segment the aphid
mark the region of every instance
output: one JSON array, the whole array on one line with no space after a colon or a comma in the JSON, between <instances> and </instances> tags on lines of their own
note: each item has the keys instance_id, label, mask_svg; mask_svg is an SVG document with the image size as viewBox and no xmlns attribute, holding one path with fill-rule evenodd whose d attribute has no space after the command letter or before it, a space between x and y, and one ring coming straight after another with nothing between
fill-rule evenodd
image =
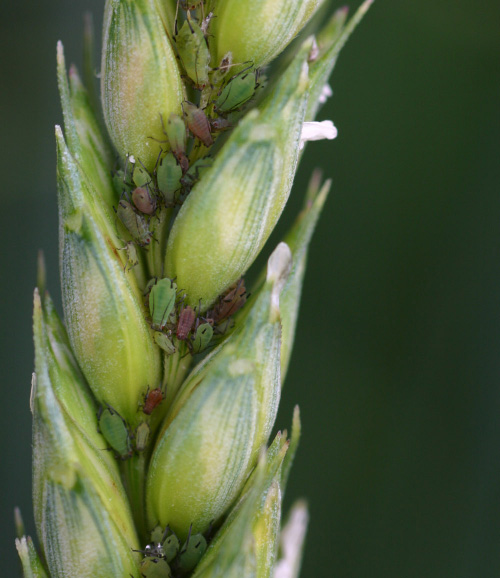
<instances>
[{"instance_id":1,"label":"aphid","mask_svg":"<svg viewBox=\"0 0 500 578\"><path fill-rule=\"evenodd\" d=\"M217 86L221 84L224 78L230 69L232 65L232 53L228 52L222 59L218 67L212 70L212 76L211 80L213 85Z\"/></svg>"},{"instance_id":2,"label":"aphid","mask_svg":"<svg viewBox=\"0 0 500 578\"><path fill-rule=\"evenodd\" d=\"M213 330L212 325L208 322L199 325L197 328L190 348L193 355L199 353L205 349L209 344L213 336Z\"/></svg>"},{"instance_id":3,"label":"aphid","mask_svg":"<svg viewBox=\"0 0 500 578\"><path fill-rule=\"evenodd\" d=\"M142 247L149 245L153 237L151 232L149 230L148 225L144 217L135 210L131 203L122 198L119 202L115 211L118 217L135 241Z\"/></svg>"},{"instance_id":4,"label":"aphid","mask_svg":"<svg viewBox=\"0 0 500 578\"><path fill-rule=\"evenodd\" d=\"M188 11L187 19L175 37L176 46L181 60L187 75L194 84L196 88L201 90L209 84L209 66L211 57L209 49L207 45L204 33L200 26L191 18Z\"/></svg>"},{"instance_id":5,"label":"aphid","mask_svg":"<svg viewBox=\"0 0 500 578\"><path fill-rule=\"evenodd\" d=\"M165 327L169 320L170 315L174 307L176 298L177 287L175 283L167 277L163 279L159 280L152 287L149 296L149 307L152 320L152 328L160 332Z\"/></svg>"},{"instance_id":6,"label":"aphid","mask_svg":"<svg viewBox=\"0 0 500 578\"><path fill-rule=\"evenodd\" d=\"M180 548L180 543L178 538L168 526L163 531L161 527L157 525L151 533L151 543L142 553L151 556L156 554L157 556L161 555L169 564L177 555Z\"/></svg>"},{"instance_id":7,"label":"aphid","mask_svg":"<svg viewBox=\"0 0 500 578\"><path fill-rule=\"evenodd\" d=\"M212 145L214 141L210 132L210 123L204 111L188 101L184 101L182 105L184 114L188 128L195 137L202 141L203 144L208 147Z\"/></svg>"},{"instance_id":8,"label":"aphid","mask_svg":"<svg viewBox=\"0 0 500 578\"><path fill-rule=\"evenodd\" d=\"M196 313L190 306L186 306L181 312L178 319L176 335L178 340L186 340L194 324L196 317Z\"/></svg>"},{"instance_id":9,"label":"aphid","mask_svg":"<svg viewBox=\"0 0 500 578\"><path fill-rule=\"evenodd\" d=\"M213 319L215 323L219 323L225 319L235 314L246 302L247 296L243 277L239 281L231 286L226 293L209 313L209 316Z\"/></svg>"},{"instance_id":10,"label":"aphid","mask_svg":"<svg viewBox=\"0 0 500 578\"><path fill-rule=\"evenodd\" d=\"M190 190L196 182L200 179L204 172L210 168L213 163L213 159L208 156L198 160L191 166L186 174L181 178L181 183L186 189Z\"/></svg>"},{"instance_id":11,"label":"aphid","mask_svg":"<svg viewBox=\"0 0 500 578\"><path fill-rule=\"evenodd\" d=\"M170 563L177 555L180 549L180 541L174 533L171 533L165 540L162 545L165 559Z\"/></svg>"},{"instance_id":12,"label":"aphid","mask_svg":"<svg viewBox=\"0 0 500 578\"><path fill-rule=\"evenodd\" d=\"M145 415L150 415L163 400L164 398L162 390L158 387L150 391L148 391L145 397L145 401L142 410Z\"/></svg>"},{"instance_id":13,"label":"aphid","mask_svg":"<svg viewBox=\"0 0 500 578\"><path fill-rule=\"evenodd\" d=\"M203 0L181 0L181 4L183 9L187 11L191 10L195 10L197 8L201 5L203 5Z\"/></svg>"},{"instance_id":14,"label":"aphid","mask_svg":"<svg viewBox=\"0 0 500 578\"><path fill-rule=\"evenodd\" d=\"M160 525L158 525L151 531L150 535L151 543L154 544L161 544L163 541L165 536L165 532Z\"/></svg>"},{"instance_id":15,"label":"aphid","mask_svg":"<svg viewBox=\"0 0 500 578\"><path fill-rule=\"evenodd\" d=\"M130 437L129 429L126 421L112 408L109 406L100 409L98 416L98 429L107 442L116 453L119 458L124 459L130 458L133 452Z\"/></svg>"},{"instance_id":16,"label":"aphid","mask_svg":"<svg viewBox=\"0 0 500 578\"><path fill-rule=\"evenodd\" d=\"M155 197L151 194L147 188L141 187L137 187L132 193L132 200L136 208L141 212L148 215L152 215L155 213L157 206L157 202Z\"/></svg>"},{"instance_id":17,"label":"aphid","mask_svg":"<svg viewBox=\"0 0 500 578\"><path fill-rule=\"evenodd\" d=\"M135 448L137 452L142 452L146 447L149 441L150 429L149 425L145 422L143 422L135 429Z\"/></svg>"},{"instance_id":18,"label":"aphid","mask_svg":"<svg viewBox=\"0 0 500 578\"><path fill-rule=\"evenodd\" d=\"M171 355L175 353L176 349L174 345L168 336L164 332L155 331L153 334L153 338L155 342L167 355Z\"/></svg>"},{"instance_id":19,"label":"aphid","mask_svg":"<svg viewBox=\"0 0 500 578\"><path fill-rule=\"evenodd\" d=\"M183 119L173 112L168 119L166 129L164 126L164 131L166 135L172 151L172 153L175 157L181 168L184 174L189 169L189 162L186 153L186 145L187 139L186 130L186 126Z\"/></svg>"},{"instance_id":20,"label":"aphid","mask_svg":"<svg viewBox=\"0 0 500 578\"><path fill-rule=\"evenodd\" d=\"M228 120L224 118L220 117L219 118L213 119L210 120L210 125L213 132L219 132L227 130L233 127L233 124Z\"/></svg>"},{"instance_id":21,"label":"aphid","mask_svg":"<svg viewBox=\"0 0 500 578\"><path fill-rule=\"evenodd\" d=\"M189 535L187 540L183 545L179 553L179 569L183 572L189 572L196 566L205 552L208 544L202 534L196 534L194 535Z\"/></svg>"},{"instance_id":22,"label":"aphid","mask_svg":"<svg viewBox=\"0 0 500 578\"><path fill-rule=\"evenodd\" d=\"M174 205L176 192L180 189L181 186L180 181L182 177L182 169L177 163L172 153L167 153L158 167L156 172L158 187L163 194L167 205Z\"/></svg>"},{"instance_id":23,"label":"aphid","mask_svg":"<svg viewBox=\"0 0 500 578\"><path fill-rule=\"evenodd\" d=\"M257 85L257 74L255 71L249 72L242 71L230 79L220 92L214 104L214 110L221 115L227 114L241 107L254 96Z\"/></svg>"},{"instance_id":24,"label":"aphid","mask_svg":"<svg viewBox=\"0 0 500 578\"><path fill-rule=\"evenodd\" d=\"M118 250L125 250L127 254L127 263L125 269L128 267L129 271L139 263L139 259L136 246L135 246L134 242L130 241L126 242L125 246L121 248L118 248Z\"/></svg>"},{"instance_id":25,"label":"aphid","mask_svg":"<svg viewBox=\"0 0 500 578\"><path fill-rule=\"evenodd\" d=\"M129 192L130 186L125 180L125 174L123 170L118 170L113 176L113 185L116 193L120 196L125 192Z\"/></svg>"},{"instance_id":26,"label":"aphid","mask_svg":"<svg viewBox=\"0 0 500 578\"><path fill-rule=\"evenodd\" d=\"M137 187L143 187L151 183L152 179L150 175L146 169L142 166L136 164L133 172L132 179Z\"/></svg>"},{"instance_id":27,"label":"aphid","mask_svg":"<svg viewBox=\"0 0 500 578\"><path fill-rule=\"evenodd\" d=\"M148 555L141 563L140 568L140 572L142 577L147 578L165 578L171 576L170 568L167 562L163 558L151 557Z\"/></svg>"}]
</instances>

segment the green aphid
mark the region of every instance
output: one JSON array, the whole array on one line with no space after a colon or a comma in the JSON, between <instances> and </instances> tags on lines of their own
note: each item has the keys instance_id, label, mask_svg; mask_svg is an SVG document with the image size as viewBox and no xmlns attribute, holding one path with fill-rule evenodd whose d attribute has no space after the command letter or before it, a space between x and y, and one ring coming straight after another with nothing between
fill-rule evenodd
<instances>
[{"instance_id":1,"label":"green aphid","mask_svg":"<svg viewBox=\"0 0 500 578\"><path fill-rule=\"evenodd\" d=\"M181 187L180 181L182 177L182 170L172 153L168 153L163 159L157 170L157 179L158 187L163 194L167 205L171 205L175 204L175 199L176 193Z\"/></svg>"},{"instance_id":2,"label":"green aphid","mask_svg":"<svg viewBox=\"0 0 500 578\"><path fill-rule=\"evenodd\" d=\"M172 152L184 174L189 169L189 161L186 155L187 134L186 130L186 126L183 119L179 115L172 113L168 119L166 129L164 126L164 131L166 135Z\"/></svg>"},{"instance_id":3,"label":"green aphid","mask_svg":"<svg viewBox=\"0 0 500 578\"><path fill-rule=\"evenodd\" d=\"M187 19L178 33L175 38L178 53L188 77L192 80L196 88L201 90L209 84L210 56L210 52L202 29L196 22L192 20L189 15Z\"/></svg>"},{"instance_id":4,"label":"green aphid","mask_svg":"<svg viewBox=\"0 0 500 578\"><path fill-rule=\"evenodd\" d=\"M181 572L188 572L195 568L198 563L205 552L208 544L202 534L194 534L196 535L189 536L188 539L182 547L179 553L179 557L178 566Z\"/></svg>"},{"instance_id":5,"label":"green aphid","mask_svg":"<svg viewBox=\"0 0 500 578\"><path fill-rule=\"evenodd\" d=\"M145 422L143 422L136 428L135 435L135 448L137 452L142 452L146 447L149 441L150 429L149 425Z\"/></svg>"},{"instance_id":6,"label":"green aphid","mask_svg":"<svg viewBox=\"0 0 500 578\"><path fill-rule=\"evenodd\" d=\"M145 296L149 295L150 292L153 286L158 282L158 278L156 277L152 277L154 278L149 279L147 283L143 292L144 297Z\"/></svg>"},{"instance_id":7,"label":"green aphid","mask_svg":"<svg viewBox=\"0 0 500 578\"><path fill-rule=\"evenodd\" d=\"M187 140L186 127L184 121L179 115L172 113L168 119L167 124L164 128L170 146L173 151L185 153Z\"/></svg>"},{"instance_id":8,"label":"green aphid","mask_svg":"<svg viewBox=\"0 0 500 578\"><path fill-rule=\"evenodd\" d=\"M177 290L176 284L170 278L165 278L158 281L151 289L149 296L149 307L152 320L152 326L156 331L160 331L164 329L169 320L170 315L175 305Z\"/></svg>"},{"instance_id":9,"label":"green aphid","mask_svg":"<svg viewBox=\"0 0 500 578\"><path fill-rule=\"evenodd\" d=\"M168 563L172 562L177 555L180 549L180 542L176 535L172 533L167 537L163 543L163 554L165 558Z\"/></svg>"},{"instance_id":10,"label":"green aphid","mask_svg":"<svg viewBox=\"0 0 500 578\"><path fill-rule=\"evenodd\" d=\"M162 542L164 538L165 532L160 525L158 525L151 531L150 538L152 543L157 544Z\"/></svg>"},{"instance_id":11,"label":"green aphid","mask_svg":"<svg viewBox=\"0 0 500 578\"><path fill-rule=\"evenodd\" d=\"M127 264L124 268L130 270L134 267L139 264L139 259L137 249L134 242L130 241L125 244L124 247L117 249L126 251L127 257Z\"/></svg>"},{"instance_id":12,"label":"green aphid","mask_svg":"<svg viewBox=\"0 0 500 578\"><path fill-rule=\"evenodd\" d=\"M137 188L138 187L144 187L152 182L152 178L145 168L140 165L136 165L133 174L132 178Z\"/></svg>"},{"instance_id":13,"label":"green aphid","mask_svg":"<svg viewBox=\"0 0 500 578\"><path fill-rule=\"evenodd\" d=\"M141 576L145 578L170 578L172 574L169 566L166 560L161 558L147 557L141 562L140 570Z\"/></svg>"},{"instance_id":14,"label":"green aphid","mask_svg":"<svg viewBox=\"0 0 500 578\"><path fill-rule=\"evenodd\" d=\"M180 542L176 535L172 532L168 526L165 530L160 526L158 525L151 531L151 543L154 547L146 554L153 557L155 553L161 552L161 556L169 563L176 557L180 549Z\"/></svg>"},{"instance_id":15,"label":"green aphid","mask_svg":"<svg viewBox=\"0 0 500 578\"><path fill-rule=\"evenodd\" d=\"M256 72L245 72L237 75L230 79L218 96L214 104L214 109L218 114L225 115L241 107L253 97L255 93L257 79Z\"/></svg>"},{"instance_id":16,"label":"green aphid","mask_svg":"<svg viewBox=\"0 0 500 578\"><path fill-rule=\"evenodd\" d=\"M213 335L213 328L210 323L202 323L197 328L191 345L191 349L193 354L199 353L205 349L210 343L212 339Z\"/></svg>"},{"instance_id":17,"label":"green aphid","mask_svg":"<svg viewBox=\"0 0 500 578\"><path fill-rule=\"evenodd\" d=\"M149 230L148 224L145 218L135 210L131 203L121 198L115 211L118 217L135 241L142 247L148 246L153 238L152 234Z\"/></svg>"},{"instance_id":18,"label":"green aphid","mask_svg":"<svg viewBox=\"0 0 500 578\"><path fill-rule=\"evenodd\" d=\"M112 179L114 188L118 196L120 196L125 192L127 192L131 190L130 184L125 181L125 174L123 170L119 170L114 174Z\"/></svg>"},{"instance_id":19,"label":"green aphid","mask_svg":"<svg viewBox=\"0 0 500 578\"><path fill-rule=\"evenodd\" d=\"M177 351L173 343L165 333L158 331L154 331L153 338L156 344L168 355L172 355Z\"/></svg>"},{"instance_id":20,"label":"green aphid","mask_svg":"<svg viewBox=\"0 0 500 578\"><path fill-rule=\"evenodd\" d=\"M98 417L98 427L100 432L111 447L121 459L128 459L133 453L129 429L125 420L111 407L101 408Z\"/></svg>"}]
</instances>

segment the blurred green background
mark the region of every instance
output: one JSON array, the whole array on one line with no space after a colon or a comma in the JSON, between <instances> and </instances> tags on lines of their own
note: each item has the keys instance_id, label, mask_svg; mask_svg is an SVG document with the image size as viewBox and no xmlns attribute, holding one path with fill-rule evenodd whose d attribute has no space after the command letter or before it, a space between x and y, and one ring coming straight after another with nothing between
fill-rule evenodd
<instances>
[{"instance_id":1,"label":"blurred green background","mask_svg":"<svg viewBox=\"0 0 500 578\"><path fill-rule=\"evenodd\" d=\"M333 189L312 246L293 361L284 392L278 426L289 427L293 405L300 403L304 433L288 491L287 504L301 495L308 498L312 515L302 576L363 577L491 578L500 576L500 3L496 0L377 1L341 55L332 82L334 95L320 116L333 119L339 130L338 140L309 145L285 220L293 218L312 167L318 165L333 179ZM17 576L12 509L21 506L29 533L34 534L30 493L31 476L29 395L33 356L30 328L37 248L45 249L51 292L58 297L57 222L53 124L62 122L55 80L55 42L62 38L68 60L81 64L82 13L92 11L100 28L103 0L27 0L21 4L2 0L0 77L2 185L0 192L1 274L0 324L2 391L0 504L2 529L0 574Z\"/></svg>"}]
</instances>

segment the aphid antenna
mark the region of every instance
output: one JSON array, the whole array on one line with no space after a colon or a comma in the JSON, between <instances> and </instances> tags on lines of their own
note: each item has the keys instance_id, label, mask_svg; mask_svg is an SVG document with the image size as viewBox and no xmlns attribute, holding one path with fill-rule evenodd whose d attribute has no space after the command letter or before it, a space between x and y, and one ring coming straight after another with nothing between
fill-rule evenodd
<instances>
[{"instance_id":1,"label":"aphid antenna","mask_svg":"<svg viewBox=\"0 0 500 578\"><path fill-rule=\"evenodd\" d=\"M174 22L174 37L173 39L175 43L176 39L175 38L178 34L178 16L180 0L177 0L176 11Z\"/></svg>"},{"instance_id":2,"label":"aphid antenna","mask_svg":"<svg viewBox=\"0 0 500 578\"><path fill-rule=\"evenodd\" d=\"M187 10L187 16L186 20L190 29L191 33L194 34L194 30L191 24L191 17L190 12L191 11Z\"/></svg>"},{"instance_id":3,"label":"aphid antenna","mask_svg":"<svg viewBox=\"0 0 500 578\"><path fill-rule=\"evenodd\" d=\"M151 176L149 172L141 160L142 159L138 159L139 164L140 163L144 170L150 177L151 179ZM150 138L152 137L147 137Z\"/></svg>"},{"instance_id":4,"label":"aphid antenna","mask_svg":"<svg viewBox=\"0 0 500 578\"><path fill-rule=\"evenodd\" d=\"M205 533L205 537L207 540L208 543L210 541L212 537L212 533L214 530L214 520L211 520L209 524L209 526Z\"/></svg>"},{"instance_id":5,"label":"aphid antenna","mask_svg":"<svg viewBox=\"0 0 500 578\"><path fill-rule=\"evenodd\" d=\"M192 532L192 523L190 524L188 535L185 543L185 547L178 553L181 554L181 555L186 552L191 538Z\"/></svg>"},{"instance_id":6,"label":"aphid antenna","mask_svg":"<svg viewBox=\"0 0 500 578\"><path fill-rule=\"evenodd\" d=\"M167 151L163 151L162 147L160 147L160 150L156 161L155 166L153 170L153 173L156 177L157 170L161 160L162 154ZM163 118L162 120L162 130L163 128ZM162 116L160 113L160 117L162 118Z\"/></svg>"},{"instance_id":7,"label":"aphid antenna","mask_svg":"<svg viewBox=\"0 0 500 578\"><path fill-rule=\"evenodd\" d=\"M247 64L249 65L234 75L228 80L226 84L227 84L239 76L243 78L245 78L251 69L255 66L254 65L253 61L244 61L246 62L228 65L228 68L234 66L239 66ZM256 76L257 78L257 70L259 69L255 69Z\"/></svg>"},{"instance_id":8,"label":"aphid antenna","mask_svg":"<svg viewBox=\"0 0 500 578\"><path fill-rule=\"evenodd\" d=\"M178 539L178 537L173 529L167 524L162 538L162 542L161 543L163 544L169 535L173 535L174 537Z\"/></svg>"},{"instance_id":9,"label":"aphid antenna","mask_svg":"<svg viewBox=\"0 0 500 578\"><path fill-rule=\"evenodd\" d=\"M153 141L161 144L166 143L168 143L168 139L163 140L157 139L158 138L152 136L148 136L147 138Z\"/></svg>"},{"instance_id":10,"label":"aphid antenna","mask_svg":"<svg viewBox=\"0 0 500 578\"><path fill-rule=\"evenodd\" d=\"M223 69L229 69L236 66L240 66L248 64L250 65L236 74L228 80L226 84L253 66L253 61L245 61L241 63L234 63L223 65L219 65L218 67L212 68L213 71L217 71Z\"/></svg>"}]
</instances>

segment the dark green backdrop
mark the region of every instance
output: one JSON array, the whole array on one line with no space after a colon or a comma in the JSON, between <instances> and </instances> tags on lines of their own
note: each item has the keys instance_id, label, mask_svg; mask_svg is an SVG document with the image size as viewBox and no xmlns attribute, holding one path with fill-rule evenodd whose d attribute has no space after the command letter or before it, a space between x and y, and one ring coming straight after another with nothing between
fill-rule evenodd
<instances>
[{"instance_id":1,"label":"dark green backdrop","mask_svg":"<svg viewBox=\"0 0 500 578\"><path fill-rule=\"evenodd\" d=\"M334 120L340 131L337 141L310 145L285 219L294 216L310 169L319 164L333 180L333 190L313 243L293 361L283 397L279 426L289 426L293 404L301 405L304 431L286 502L307 495L312 516L303 569L303 577L495 578L500 575L500 250L500 5L497 0L423 0L419 1L378 0L340 58L333 82L334 95L321 115ZM82 12L92 9L100 26L102 0L27 0L23 3L1 0L1 166L3 175L0 196L1 268L1 418L2 474L0 478L1 576L16 576L12 506L21 505L29 532L34 534L30 495L30 418L28 404L33 353L29 330L37 248L46 250L51 292L58 294L54 124L61 121L55 78L55 42L63 39L68 60L80 63Z\"/></svg>"}]
</instances>

